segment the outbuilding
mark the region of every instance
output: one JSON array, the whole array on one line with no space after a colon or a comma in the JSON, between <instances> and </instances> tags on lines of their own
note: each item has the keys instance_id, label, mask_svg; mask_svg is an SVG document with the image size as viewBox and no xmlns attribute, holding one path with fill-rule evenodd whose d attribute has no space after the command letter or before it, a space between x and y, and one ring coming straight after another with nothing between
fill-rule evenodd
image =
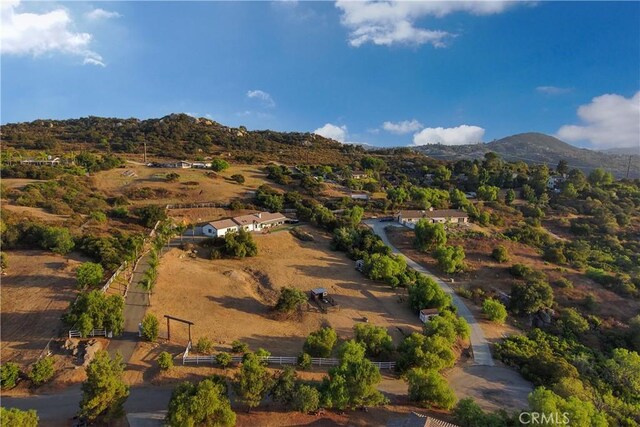
<instances>
[{"instance_id":1,"label":"outbuilding","mask_svg":"<svg viewBox=\"0 0 640 427\"><path fill-rule=\"evenodd\" d=\"M425 323L429 322L431 319L439 314L439 310L434 308L430 308L432 309L424 309L420 310L419 317L422 322Z\"/></svg>"}]
</instances>

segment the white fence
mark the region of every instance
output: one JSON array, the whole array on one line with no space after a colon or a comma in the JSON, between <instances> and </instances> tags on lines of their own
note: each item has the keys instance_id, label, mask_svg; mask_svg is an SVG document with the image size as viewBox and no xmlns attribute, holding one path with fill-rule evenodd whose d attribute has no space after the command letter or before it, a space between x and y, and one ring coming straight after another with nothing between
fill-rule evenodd
<instances>
[{"instance_id":1,"label":"white fence","mask_svg":"<svg viewBox=\"0 0 640 427\"><path fill-rule=\"evenodd\" d=\"M106 329L95 329L90 333L87 335L92 337L96 336L104 336L106 337L111 334L109 334ZM82 337L82 335L80 331L75 329L71 329L68 333L69 338L71 338L78 337L76 338Z\"/></svg>"},{"instance_id":2,"label":"white fence","mask_svg":"<svg viewBox=\"0 0 640 427\"><path fill-rule=\"evenodd\" d=\"M196 203L174 204L170 204L166 205L166 210L178 209L201 208L225 208L229 206L229 203L217 202L204 202L200 203Z\"/></svg>"},{"instance_id":3,"label":"white fence","mask_svg":"<svg viewBox=\"0 0 640 427\"><path fill-rule=\"evenodd\" d=\"M112 283L120 274L126 267L127 265L127 261L124 261L120 266L107 281L100 290L104 293L107 292L107 291Z\"/></svg>"},{"instance_id":4,"label":"white fence","mask_svg":"<svg viewBox=\"0 0 640 427\"><path fill-rule=\"evenodd\" d=\"M215 355L189 355L189 351L191 346L189 343L182 358L183 364L195 363L196 364L215 364L216 362ZM266 357L260 357L261 360L265 361L269 364L282 365L295 365L299 362L297 357L283 356L270 356ZM311 362L313 366L337 366L340 361L336 358L312 358ZM380 369L394 369L397 362L372 362L372 364ZM242 362L243 356L232 356L232 363L238 363Z\"/></svg>"}]
</instances>

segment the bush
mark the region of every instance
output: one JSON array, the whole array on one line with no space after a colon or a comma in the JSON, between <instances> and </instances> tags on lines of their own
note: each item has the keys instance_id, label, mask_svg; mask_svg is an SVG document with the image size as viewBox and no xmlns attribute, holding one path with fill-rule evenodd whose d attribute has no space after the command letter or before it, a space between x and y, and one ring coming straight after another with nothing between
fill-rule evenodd
<instances>
[{"instance_id":1,"label":"bush","mask_svg":"<svg viewBox=\"0 0 640 427\"><path fill-rule=\"evenodd\" d=\"M573 288L573 284L569 279L565 278L560 278L554 282L555 285L561 288L571 289Z\"/></svg>"},{"instance_id":2,"label":"bush","mask_svg":"<svg viewBox=\"0 0 640 427\"><path fill-rule=\"evenodd\" d=\"M158 364L161 370L168 370L173 367L174 363L173 362L173 357L168 352L164 351L159 354L158 359Z\"/></svg>"},{"instance_id":3,"label":"bush","mask_svg":"<svg viewBox=\"0 0 640 427\"><path fill-rule=\"evenodd\" d=\"M507 311L504 305L499 301L492 298L488 298L484 300L482 307L482 313L486 315L490 320L501 324L505 322L507 315Z\"/></svg>"},{"instance_id":4,"label":"bush","mask_svg":"<svg viewBox=\"0 0 640 427\"><path fill-rule=\"evenodd\" d=\"M159 330L159 322L156 316L149 313L144 316L142 320L142 326L141 333L143 338L147 341L153 342L157 339Z\"/></svg>"},{"instance_id":5,"label":"bush","mask_svg":"<svg viewBox=\"0 0 640 427\"><path fill-rule=\"evenodd\" d=\"M540 280L536 280L526 283L517 283L512 287L511 296L511 308L517 313L532 314L544 308L550 308L553 304L554 297L552 288L547 282Z\"/></svg>"},{"instance_id":6,"label":"bush","mask_svg":"<svg viewBox=\"0 0 640 427\"><path fill-rule=\"evenodd\" d=\"M367 324L357 324L354 328L356 341L364 344L367 354L373 357L376 357L382 354L389 354L393 349L392 339L388 332L385 328Z\"/></svg>"},{"instance_id":7,"label":"bush","mask_svg":"<svg viewBox=\"0 0 640 427\"><path fill-rule=\"evenodd\" d=\"M179 180L180 176L178 173L172 172L167 174L166 173L165 180L168 182L175 182Z\"/></svg>"},{"instance_id":8,"label":"bush","mask_svg":"<svg viewBox=\"0 0 640 427\"><path fill-rule=\"evenodd\" d=\"M135 214L140 218L141 224L148 228L154 227L157 222L165 220L167 217L165 209L161 206L157 205L151 205L143 207L135 209Z\"/></svg>"},{"instance_id":9,"label":"bush","mask_svg":"<svg viewBox=\"0 0 640 427\"><path fill-rule=\"evenodd\" d=\"M245 177L241 174L235 174L230 177L231 179L232 180L240 184L243 184L245 181Z\"/></svg>"},{"instance_id":10,"label":"bush","mask_svg":"<svg viewBox=\"0 0 640 427\"><path fill-rule=\"evenodd\" d=\"M257 247L250 233L242 229L236 233L235 232L227 233L224 238L224 245L220 250L227 256L237 258L252 257L257 255L258 251Z\"/></svg>"},{"instance_id":11,"label":"bush","mask_svg":"<svg viewBox=\"0 0 640 427\"><path fill-rule=\"evenodd\" d=\"M502 245L497 246L499 247L494 248L492 252L492 256L497 262L502 263L507 262L509 259L507 249Z\"/></svg>"},{"instance_id":12,"label":"bush","mask_svg":"<svg viewBox=\"0 0 640 427\"><path fill-rule=\"evenodd\" d=\"M223 368L226 368L231 364L232 360L232 356L228 353L227 353L222 352L217 354L215 358L218 365Z\"/></svg>"},{"instance_id":13,"label":"bush","mask_svg":"<svg viewBox=\"0 0 640 427\"><path fill-rule=\"evenodd\" d=\"M249 347L247 344L237 340L236 340L232 342L232 353L246 353L249 351Z\"/></svg>"},{"instance_id":14,"label":"bush","mask_svg":"<svg viewBox=\"0 0 640 427\"><path fill-rule=\"evenodd\" d=\"M9 389L15 387L16 384L19 377L20 371L19 367L16 363L9 362L3 363L0 367L0 389Z\"/></svg>"},{"instance_id":15,"label":"bush","mask_svg":"<svg viewBox=\"0 0 640 427\"><path fill-rule=\"evenodd\" d=\"M440 246L434 253L434 257L437 259L439 267L446 273L450 274L462 271L465 266L464 262L465 254L462 246Z\"/></svg>"},{"instance_id":16,"label":"bush","mask_svg":"<svg viewBox=\"0 0 640 427\"><path fill-rule=\"evenodd\" d=\"M10 408L0 407L0 425L4 426L19 427L37 427L38 425L39 419L35 410L30 410L24 411L14 408Z\"/></svg>"},{"instance_id":17,"label":"bush","mask_svg":"<svg viewBox=\"0 0 640 427\"><path fill-rule=\"evenodd\" d=\"M435 408L452 409L456 402L456 398L454 393L449 386L445 378L436 371L422 368L415 368L408 372L407 379L409 386L409 399L419 403L428 408L437 407Z\"/></svg>"},{"instance_id":18,"label":"bush","mask_svg":"<svg viewBox=\"0 0 640 427\"><path fill-rule=\"evenodd\" d=\"M297 361L298 365L301 369L306 370L310 368L312 364L312 356L307 353L303 352L298 356L298 360Z\"/></svg>"},{"instance_id":19,"label":"bush","mask_svg":"<svg viewBox=\"0 0 640 427\"><path fill-rule=\"evenodd\" d=\"M282 313L290 313L296 310L300 305L305 303L308 299L307 295L302 291L295 288L291 288L283 287L280 291L280 295L275 307L275 310Z\"/></svg>"},{"instance_id":20,"label":"bush","mask_svg":"<svg viewBox=\"0 0 640 427\"><path fill-rule=\"evenodd\" d=\"M52 378L55 373L54 363L53 358L49 357L44 357L32 365L32 370L28 373L28 377L34 385L38 386L48 381Z\"/></svg>"},{"instance_id":21,"label":"bush","mask_svg":"<svg viewBox=\"0 0 640 427\"><path fill-rule=\"evenodd\" d=\"M98 286L101 282L104 275L104 271L103 267L99 264L91 262L85 262L78 267L76 271L76 281L78 289L85 289L89 287L94 287Z\"/></svg>"},{"instance_id":22,"label":"bush","mask_svg":"<svg viewBox=\"0 0 640 427\"><path fill-rule=\"evenodd\" d=\"M329 357L337 341L337 335L334 329L328 327L324 327L310 334L307 338L303 346L304 352L309 354L314 357Z\"/></svg>"},{"instance_id":23,"label":"bush","mask_svg":"<svg viewBox=\"0 0 640 427\"><path fill-rule=\"evenodd\" d=\"M293 409L303 413L308 413L317 410L319 406L320 402L320 392L315 388L311 386L303 384L300 384L296 389L293 398L292 405Z\"/></svg>"},{"instance_id":24,"label":"bush","mask_svg":"<svg viewBox=\"0 0 640 427\"><path fill-rule=\"evenodd\" d=\"M202 338L199 338L194 348L196 352L204 354L208 354L212 351L213 347L213 343L209 338L205 337L200 337Z\"/></svg>"},{"instance_id":25,"label":"bush","mask_svg":"<svg viewBox=\"0 0 640 427\"><path fill-rule=\"evenodd\" d=\"M217 158L212 160L211 165L211 169L216 172L220 172L229 168L230 164L226 161L222 159Z\"/></svg>"}]
</instances>

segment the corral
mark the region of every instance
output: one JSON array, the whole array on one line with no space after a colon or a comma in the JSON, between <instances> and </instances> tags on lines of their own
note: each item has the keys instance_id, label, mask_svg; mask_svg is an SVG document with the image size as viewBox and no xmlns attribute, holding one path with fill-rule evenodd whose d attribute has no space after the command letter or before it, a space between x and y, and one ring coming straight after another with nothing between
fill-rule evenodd
<instances>
[{"instance_id":1,"label":"corral","mask_svg":"<svg viewBox=\"0 0 640 427\"><path fill-rule=\"evenodd\" d=\"M25 365L34 362L43 350L49 339L57 335L62 325L61 316L75 297L75 270L84 260L74 254L62 256L42 251L30 250L32 251L8 251L9 267L2 279L1 296L1 309L2 341L1 358L3 362L12 361Z\"/></svg>"},{"instance_id":2,"label":"corral","mask_svg":"<svg viewBox=\"0 0 640 427\"><path fill-rule=\"evenodd\" d=\"M315 237L315 241L305 242L298 240L285 230L268 235L255 235L259 251L258 257L241 260L213 260L188 258L180 249L173 249L164 256L159 269L159 276L150 311L160 318L166 314L192 320L195 324L192 331L194 341L204 336L213 340L218 348L227 350L232 341L240 340L249 344L252 349L263 347L276 356L297 355L307 335L322 326L329 325L336 329L340 338L347 339L353 336L353 325L363 321L387 328L397 345L405 334L420 330L421 325L417 318L408 308L401 291L397 292L384 285L368 280L353 268L353 262L340 252L332 252L329 248L329 234L307 228ZM272 309L277 299L279 289L284 286L298 288L308 293L315 288L325 288L339 308L322 313L312 304L299 316L285 320L275 317ZM171 330L172 341L187 344L187 328L177 327Z\"/></svg>"}]
</instances>

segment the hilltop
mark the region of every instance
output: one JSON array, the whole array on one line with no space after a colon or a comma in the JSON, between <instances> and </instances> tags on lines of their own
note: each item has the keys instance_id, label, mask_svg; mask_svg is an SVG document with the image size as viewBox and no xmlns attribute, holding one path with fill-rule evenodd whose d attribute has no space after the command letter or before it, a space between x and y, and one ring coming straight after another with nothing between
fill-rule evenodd
<instances>
[{"instance_id":1,"label":"hilltop","mask_svg":"<svg viewBox=\"0 0 640 427\"><path fill-rule=\"evenodd\" d=\"M420 146L415 148L419 152L439 159L448 160L473 159L482 158L486 152L495 152L508 161L522 161L535 164L544 163L554 166L562 159L566 160L570 166L581 169L588 172L598 167L604 167L618 177L625 177L629 163L629 155L603 152L575 147L549 135L531 132L513 135L485 144L476 144L452 146L437 144ZM633 178L640 177L640 156L633 156L629 176Z\"/></svg>"}]
</instances>

